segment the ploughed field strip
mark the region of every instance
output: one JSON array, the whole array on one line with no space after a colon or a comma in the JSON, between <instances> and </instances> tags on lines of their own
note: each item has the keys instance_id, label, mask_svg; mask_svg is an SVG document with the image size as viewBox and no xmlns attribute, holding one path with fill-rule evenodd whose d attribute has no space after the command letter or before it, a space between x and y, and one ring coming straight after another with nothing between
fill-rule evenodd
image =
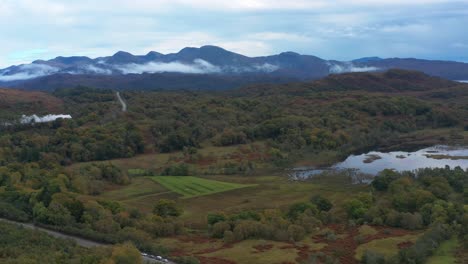
<instances>
[{"instance_id":1,"label":"ploughed field strip","mask_svg":"<svg viewBox=\"0 0 468 264\"><path fill-rule=\"evenodd\" d=\"M257 185L252 184L241 184L224 182L206 179L190 176L155 176L150 178L157 182L166 188L183 196L183 198L188 198L229 191L231 190L255 186Z\"/></svg>"}]
</instances>

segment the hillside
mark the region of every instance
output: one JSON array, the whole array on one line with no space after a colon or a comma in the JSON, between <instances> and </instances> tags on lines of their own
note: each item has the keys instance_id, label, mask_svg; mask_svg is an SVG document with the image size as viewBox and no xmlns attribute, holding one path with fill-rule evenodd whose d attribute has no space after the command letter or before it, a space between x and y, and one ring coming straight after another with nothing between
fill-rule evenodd
<instances>
[{"instance_id":1,"label":"hillside","mask_svg":"<svg viewBox=\"0 0 468 264\"><path fill-rule=\"evenodd\" d=\"M231 92L235 94L248 94L246 95L280 93L300 95L315 92L337 92L356 91L375 92L396 93L437 90L464 85L459 83L436 77L430 76L421 72L395 69L393 69L383 72L376 72L333 74L319 80L307 82L299 82L275 85L263 84L252 85Z\"/></svg>"},{"instance_id":2,"label":"hillside","mask_svg":"<svg viewBox=\"0 0 468 264\"><path fill-rule=\"evenodd\" d=\"M106 89L131 90L181 90L185 89L190 90L221 90L234 89L245 85L257 83L283 83L290 82L297 79L287 77L283 77L265 74L227 75L192 74L174 73L156 73L152 74L147 73L143 74L115 75L84 75L58 74L39 78L21 83L15 87L30 90L41 90L52 91L60 88L81 86L85 86Z\"/></svg>"},{"instance_id":3,"label":"hillside","mask_svg":"<svg viewBox=\"0 0 468 264\"><path fill-rule=\"evenodd\" d=\"M19 116L22 114L30 115L28 114L41 114L60 113L64 109L62 100L59 99L47 93L35 91L27 91L12 89L0 88L0 112L3 117L10 116Z\"/></svg>"}]
</instances>

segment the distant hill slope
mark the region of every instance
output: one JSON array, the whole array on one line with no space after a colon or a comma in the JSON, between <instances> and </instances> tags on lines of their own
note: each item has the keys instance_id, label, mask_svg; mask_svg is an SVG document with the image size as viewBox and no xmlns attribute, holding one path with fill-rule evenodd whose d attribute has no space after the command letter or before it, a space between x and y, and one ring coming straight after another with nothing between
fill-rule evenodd
<instances>
[{"instance_id":1,"label":"distant hill slope","mask_svg":"<svg viewBox=\"0 0 468 264\"><path fill-rule=\"evenodd\" d=\"M17 85L18 88L30 90L38 90L51 91L61 88L72 88L78 86L85 86L106 89L129 90L224 90L242 87L249 84L260 83L268 83L272 84L285 83L298 80L297 79L288 77L278 77L271 75L257 75L251 74L239 76L240 75L220 75L198 74L166 73L157 73L153 74L108 75L104 76L90 75L82 75L60 74L44 77L28 81Z\"/></svg>"},{"instance_id":2,"label":"distant hill slope","mask_svg":"<svg viewBox=\"0 0 468 264\"><path fill-rule=\"evenodd\" d=\"M385 92L389 93L415 91L427 91L441 89L461 85L460 83L436 77L430 76L421 72L396 69L392 69L385 72L363 73L356 73L334 74L319 80L312 81L273 85L253 85L232 92L242 94L254 94L277 93L292 93L297 94L306 93L311 90L316 91L355 91L378 92Z\"/></svg>"},{"instance_id":3,"label":"distant hill slope","mask_svg":"<svg viewBox=\"0 0 468 264\"><path fill-rule=\"evenodd\" d=\"M49 114L53 113L57 114L63 112L63 104L62 100L49 94L43 92L35 91L25 91L13 89L8 89L0 88L0 117L7 117L13 115L17 116L23 114L29 115L32 114Z\"/></svg>"},{"instance_id":4,"label":"distant hill slope","mask_svg":"<svg viewBox=\"0 0 468 264\"><path fill-rule=\"evenodd\" d=\"M332 74L352 72L375 72L384 71L394 68L421 71L427 74L453 80L468 80L468 63L448 61L439 61L408 58L394 58L384 59L377 57L369 57L348 61L326 60L315 56L298 54L293 52L285 52L275 55L259 57L250 57L239 54L214 46L205 46L198 48L185 48L176 53L164 54L152 51L145 55L134 55L124 51L120 51L111 56L92 59L84 56L60 57L49 60L38 60L28 64L12 66L4 69L0 69L0 86L14 87L49 90L70 85L85 85L97 87L109 88L109 82L121 89L151 89L155 88L170 89L228 89L251 83L263 82L276 83L281 79L302 81L319 79ZM217 85L212 85L213 81L217 81Z\"/></svg>"}]
</instances>

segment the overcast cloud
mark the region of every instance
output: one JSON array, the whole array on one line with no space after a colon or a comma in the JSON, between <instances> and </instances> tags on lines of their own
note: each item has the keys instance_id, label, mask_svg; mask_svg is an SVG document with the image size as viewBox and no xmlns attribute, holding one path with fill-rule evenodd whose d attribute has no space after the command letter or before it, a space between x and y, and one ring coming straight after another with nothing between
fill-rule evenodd
<instances>
[{"instance_id":1,"label":"overcast cloud","mask_svg":"<svg viewBox=\"0 0 468 264\"><path fill-rule=\"evenodd\" d=\"M327 59L348 60L366 56L395 57L411 57L468 61L468 36L464 25L468 25L468 0L457 1L439 0L359 0L355 1L337 0L291 0L287 1L265 0L247 0L229 1L207 0L4 0L0 2L0 30L2 37L0 48L0 67L29 62L38 59L47 59L59 56L81 55L95 57L110 55L121 49L136 54L145 54L151 50L166 53L176 52L186 46L218 45L230 50L252 56L258 56L290 51L314 55Z\"/></svg>"}]
</instances>

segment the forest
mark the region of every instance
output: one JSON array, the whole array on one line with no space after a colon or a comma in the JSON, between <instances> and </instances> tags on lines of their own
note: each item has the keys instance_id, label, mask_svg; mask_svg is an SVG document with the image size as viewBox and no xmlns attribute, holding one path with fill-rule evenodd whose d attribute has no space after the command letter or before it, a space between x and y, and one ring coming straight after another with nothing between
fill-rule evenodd
<instances>
[{"instance_id":1,"label":"forest","mask_svg":"<svg viewBox=\"0 0 468 264\"><path fill-rule=\"evenodd\" d=\"M468 244L468 171L458 168L425 169L409 172L383 171L368 184L350 184L348 176L340 174L310 180L304 183L292 183L285 178L284 170L305 162L314 166L328 166L350 155L370 150L411 149L439 144L468 145L468 86L414 72L391 70L384 73L360 73L333 75L315 82L268 85L253 85L236 90L212 92L194 91L137 91L126 91L121 94L128 106L128 112L122 112L114 90L85 87L61 88L37 100L55 101L54 108L72 115L72 119L59 119L50 123L4 125L0 130L0 217L21 222L33 222L41 226L115 245L110 248L83 249L73 243L58 241L47 236L2 224L0 261L7 263L38 263L36 252L49 252L50 263L136 263L142 259L137 251L166 256L178 263L243 263L223 251L251 241L268 241L299 252L292 263L395 263L425 263L443 242L457 238L460 246ZM159 181L146 182L153 176L163 177L182 176L205 177L211 181L201 188L217 188L221 181L237 187L218 191L209 189L200 192L208 195L181 197L176 189L168 189ZM375 237L390 238L399 232L414 235L414 240L387 254L369 248L358 257L350 254L373 240L373 236L355 231L368 226L375 229ZM210 241L220 244L219 251L186 252L175 246L168 246L170 239ZM44 103L37 102L21 108L22 114L44 113ZM340 252L332 247L346 236L355 248L350 252ZM14 107L3 105L0 112L9 118L18 114ZM312 250L318 243L324 244L321 249ZM263 251L272 250L267 242ZM25 248L39 240L30 250ZM275 198L282 201L270 203Z\"/></svg>"}]
</instances>

